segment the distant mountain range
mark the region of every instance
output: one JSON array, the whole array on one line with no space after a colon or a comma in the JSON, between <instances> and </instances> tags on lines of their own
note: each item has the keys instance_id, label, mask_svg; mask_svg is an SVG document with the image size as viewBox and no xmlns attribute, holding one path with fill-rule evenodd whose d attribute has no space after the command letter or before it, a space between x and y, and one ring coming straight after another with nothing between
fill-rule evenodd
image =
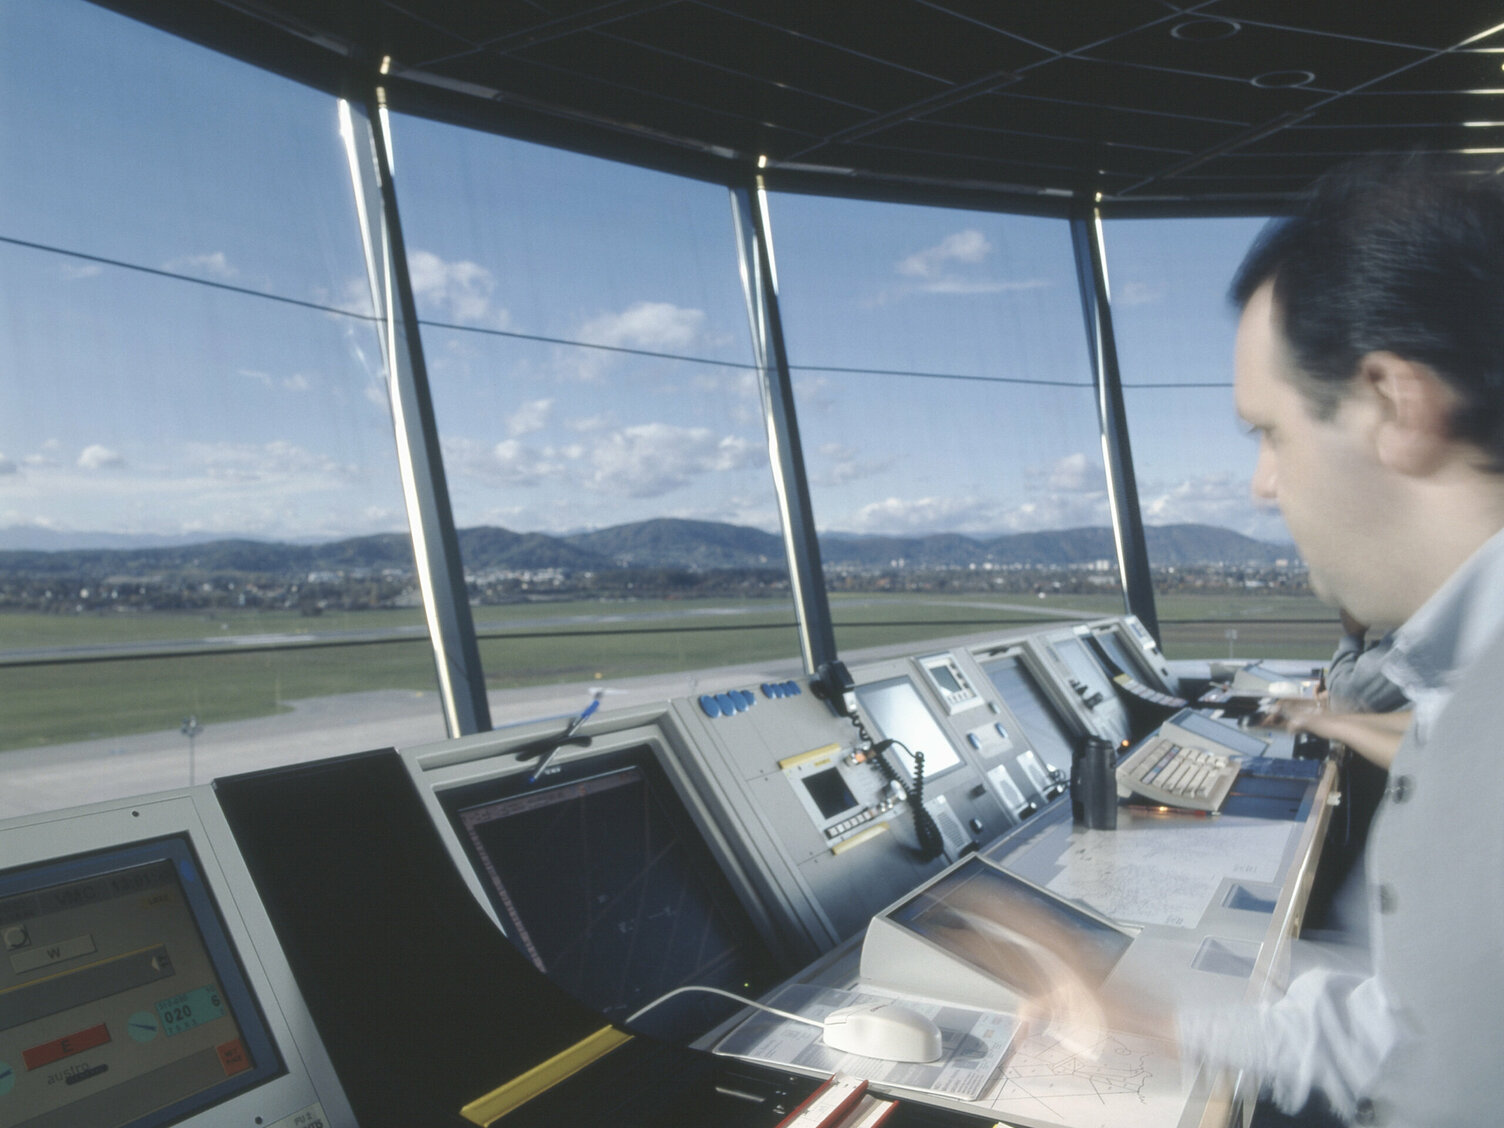
<instances>
[{"instance_id":1,"label":"distant mountain range","mask_svg":"<svg viewBox=\"0 0 1504 1128\"><path fill-rule=\"evenodd\" d=\"M494 526L463 529L458 535L466 571L565 569L573 571L624 568L785 568L782 538L761 530L722 523L663 518L563 536L516 532ZM413 556L407 535L390 533L312 544L269 542L244 538L171 545L155 543L101 547L0 549L0 574L143 575L172 572L234 572L288 575L318 571L411 569ZM1114 558L1113 538L1108 528L1081 528L980 537L949 534L909 537L821 534L820 549L825 567L882 568L898 566L932 568L978 565L1067 566ZM1146 528L1150 557L1157 565L1266 565L1296 556L1292 546L1258 541L1221 527L1187 524Z\"/></svg>"}]
</instances>

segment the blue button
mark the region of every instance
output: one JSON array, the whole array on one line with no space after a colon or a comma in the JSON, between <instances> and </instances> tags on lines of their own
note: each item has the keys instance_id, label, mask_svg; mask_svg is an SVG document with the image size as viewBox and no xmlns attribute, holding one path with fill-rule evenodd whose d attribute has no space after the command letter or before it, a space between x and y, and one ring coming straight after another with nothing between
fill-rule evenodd
<instances>
[{"instance_id":1,"label":"blue button","mask_svg":"<svg viewBox=\"0 0 1504 1128\"><path fill-rule=\"evenodd\" d=\"M736 703L732 699L728 693L722 693L715 696L715 700L719 707L722 715L730 716L737 711Z\"/></svg>"},{"instance_id":2,"label":"blue button","mask_svg":"<svg viewBox=\"0 0 1504 1128\"><path fill-rule=\"evenodd\" d=\"M801 694L802 690L796 681L789 681L784 684L790 696L797 696Z\"/></svg>"},{"instance_id":3,"label":"blue button","mask_svg":"<svg viewBox=\"0 0 1504 1128\"><path fill-rule=\"evenodd\" d=\"M771 698L779 695L774 692L775 688L769 683L762 683L759 687L765 698Z\"/></svg>"},{"instance_id":4,"label":"blue button","mask_svg":"<svg viewBox=\"0 0 1504 1128\"><path fill-rule=\"evenodd\" d=\"M702 710L707 716L714 718L721 714L721 709L717 701L713 696L707 695L701 695L699 698L699 703Z\"/></svg>"}]
</instances>

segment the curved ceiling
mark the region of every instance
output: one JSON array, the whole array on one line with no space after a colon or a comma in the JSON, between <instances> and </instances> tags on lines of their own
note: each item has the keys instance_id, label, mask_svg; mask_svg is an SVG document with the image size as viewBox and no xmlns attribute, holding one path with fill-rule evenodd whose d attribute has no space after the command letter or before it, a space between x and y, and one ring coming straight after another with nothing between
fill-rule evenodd
<instances>
[{"instance_id":1,"label":"curved ceiling","mask_svg":"<svg viewBox=\"0 0 1504 1128\"><path fill-rule=\"evenodd\" d=\"M770 181L859 194L975 197L1046 210L1100 196L1108 206L1240 209L1275 207L1326 167L1349 156L1380 152L1449 151L1480 173L1504 168L1504 5L1461 0L1440 4L1233 0L1171 3L1164 0L95 0L111 8L327 90L360 91L381 71L392 107L727 181L765 163Z\"/></svg>"}]
</instances>

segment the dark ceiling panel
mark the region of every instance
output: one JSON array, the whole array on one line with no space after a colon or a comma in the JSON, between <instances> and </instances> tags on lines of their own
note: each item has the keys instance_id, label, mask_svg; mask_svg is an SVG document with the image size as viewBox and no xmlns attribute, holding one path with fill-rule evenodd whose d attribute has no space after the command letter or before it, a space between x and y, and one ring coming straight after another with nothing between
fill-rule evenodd
<instances>
[{"instance_id":1,"label":"dark ceiling panel","mask_svg":"<svg viewBox=\"0 0 1504 1128\"><path fill-rule=\"evenodd\" d=\"M392 104L464 124L716 179L745 180L762 154L778 169L840 169L842 181L875 192L994 194L999 201L1102 194L1111 204L1186 198L1203 205L1270 206L1346 155L1419 149L1457 151L1479 171L1494 172L1504 127L1463 124L1504 120L1504 95L1467 93L1504 87L1504 29L1479 37L1504 21L1499 0L1420 4L1254 0L673 0L95 0L248 61L330 91L370 90L383 57L393 59Z\"/></svg>"},{"instance_id":2,"label":"dark ceiling panel","mask_svg":"<svg viewBox=\"0 0 1504 1128\"><path fill-rule=\"evenodd\" d=\"M1474 91L1493 92L1483 95L1497 101L1504 101L1504 69L1500 69L1504 55L1489 53L1457 52L1434 57L1374 87L1375 92L1389 93L1440 92L1463 92Z\"/></svg>"},{"instance_id":3,"label":"dark ceiling panel","mask_svg":"<svg viewBox=\"0 0 1504 1128\"><path fill-rule=\"evenodd\" d=\"M1108 40L1147 24L1155 24L1173 17L1176 13L1171 6L1158 0L1044 0L1009 0L1006 4L993 0L936 0L932 7L969 21L973 26L989 28L1059 54ZM1194 8L1208 6L1204 3L1185 5Z\"/></svg>"},{"instance_id":4,"label":"dark ceiling panel","mask_svg":"<svg viewBox=\"0 0 1504 1128\"><path fill-rule=\"evenodd\" d=\"M1332 37L1276 30L1256 25L1239 26L1225 21L1189 21L1162 24L1126 35L1105 46L1085 53L1082 57L1211 79L1238 79L1256 87L1262 82L1279 82L1282 75L1315 91L1342 92L1427 58L1429 52L1418 48L1349 40L1340 51L1334 51ZM1211 34L1196 30L1204 25L1212 28Z\"/></svg>"},{"instance_id":5,"label":"dark ceiling panel","mask_svg":"<svg viewBox=\"0 0 1504 1128\"><path fill-rule=\"evenodd\" d=\"M1061 100L1027 96L1009 88L925 118L937 128L958 127L976 130L1024 131L1094 142L1108 142L1180 155L1205 149L1246 126L1246 122L1181 114L1135 111L1083 100Z\"/></svg>"},{"instance_id":6,"label":"dark ceiling panel","mask_svg":"<svg viewBox=\"0 0 1504 1128\"><path fill-rule=\"evenodd\" d=\"M1310 0L1223 0L1213 7L1217 15L1251 24L1319 32L1340 40L1352 41L1365 40L1440 50L1454 47L1474 36L1504 22L1504 10L1493 0L1448 0L1444 3L1388 3L1374 2L1314 3ZM1330 50L1342 50L1342 44L1334 44Z\"/></svg>"}]
</instances>

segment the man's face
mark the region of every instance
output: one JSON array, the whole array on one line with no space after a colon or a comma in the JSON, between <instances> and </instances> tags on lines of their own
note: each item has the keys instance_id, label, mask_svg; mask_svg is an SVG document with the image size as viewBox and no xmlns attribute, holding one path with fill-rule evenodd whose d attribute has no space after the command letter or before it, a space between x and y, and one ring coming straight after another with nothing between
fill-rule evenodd
<instances>
[{"instance_id":1,"label":"man's face","mask_svg":"<svg viewBox=\"0 0 1504 1128\"><path fill-rule=\"evenodd\" d=\"M1250 487L1255 498L1277 504L1310 570L1310 583L1317 595L1367 623L1387 620L1384 567L1387 552L1383 538L1389 530L1383 493L1384 476L1366 440L1372 419L1362 396L1347 395L1329 420L1317 420L1305 394L1291 378L1292 364L1276 317L1270 284L1263 285L1248 302L1239 325L1235 349L1235 397L1238 413L1259 439L1259 452Z\"/></svg>"}]
</instances>

